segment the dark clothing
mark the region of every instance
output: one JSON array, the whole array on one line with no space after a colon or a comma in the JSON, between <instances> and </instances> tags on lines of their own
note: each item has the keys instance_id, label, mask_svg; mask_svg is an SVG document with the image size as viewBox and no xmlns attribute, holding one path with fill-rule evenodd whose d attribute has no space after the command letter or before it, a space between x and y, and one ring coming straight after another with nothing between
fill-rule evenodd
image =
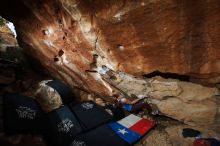
<instances>
[{"instance_id":1,"label":"dark clothing","mask_svg":"<svg viewBox=\"0 0 220 146\"><path fill-rule=\"evenodd\" d=\"M122 103L122 99L124 98L128 98L125 96L123 96L119 101L118 100L119 104L121 104L122 108L125 109L125 110L130 112L131 110L132 112L133 105L132 104L128 104Z\"/></svg>"},{"instance_id":2,"label":"dark clothing","mask_svg":"<svg viewBox=\"0 0 220 146\"><path fill-rule=\"evenodd\" d=\"M212 143L207 140L202 138L201 139L197 139L193 142L193 146L213 146L210 144Z\"/></svg>"},{"instance_id":3,"label":"dark clothing","mask_svg":"<svg viewBox=\"0 0 220 146\"><path fill-rule=\"evenodd\" d=\"M184 138L191 137L196 137L202 133L200 131L189 128L184 128L182 132L182 134Z\"/></svg>"},{"instance_id":4,"label":"dark clothing","mask_svg":"<svg viewBox=\"0 0 220 146\"><path fill-rule=\"evenodd\" d=\"M148 110L148 113L151 113L152 112L152 108L151 107L148 103L144 103L141 102L134 104L131 110L133 112L139 111L144 109Z\"/></svg>"},{"instance_id":5,"label":"dark clothing","mask_svg":"<svg viewBox=\"0 0 220 146\"><path fill-rule=\"evenodd\" d=\"M198 138L200 139L196 139L193 144L193 146L220 146L220 141L214 138Z\"/></svg>"},{"instance_id":6,"label":"dark clothing","mask_svg":"<svg viewBox=\"0 0 220 146\"><path fill-rule=\"evenodd\" d=\"M144 109L148 110L148 113L151 113L152 112L152 108L151 107L148 103L144 103L140 102L133 104L126 104L122 103L122 99L124 98L128 98L125 96L123 96L118 102L122 107L124 109L127 111L132 112L137 112Z\"/></svg>"},{"instance_id":7,"label":"dark clothing","mask_svg":"<svg viewBox=\"0 0 220 146\"><path fill-rule=\"evenodd\" d=\"M206 141L207 139L210 143L211 141L211 146L220 146L220 141L214 138L206 138Z\"/></svg>"}]
</instances>

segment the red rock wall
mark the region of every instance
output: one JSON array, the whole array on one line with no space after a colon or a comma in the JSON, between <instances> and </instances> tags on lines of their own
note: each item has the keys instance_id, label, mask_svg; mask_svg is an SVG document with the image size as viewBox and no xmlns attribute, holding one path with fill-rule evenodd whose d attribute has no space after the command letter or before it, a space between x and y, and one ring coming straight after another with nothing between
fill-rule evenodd
<instances>
[{"instance_id":1,"label":"red rock wall","mask_svg":"<svg viewBox=\"0 0 220 146\"><path fill-rule=\"evenodd\" d=\"M126 0L97 0L93 1L87 0L28 0L30 1L22 0L15 1L3 0L1 3L1 14L5 17L14 22L18 33L19 42L26 50L31 55L40 61L43 66L54 76L66 81L72 86L76 86L83 89L106 95L111 93L111 88L100 79L100 74L89 71L97 70L100 66L105 65L116 71L122 71L134 75L141 75L150 73L156 71L190 75L197 78L203 78L207 79L214 78L212 82L219 83L220 63L220 0L142 0L138 1ZM99 55L98 60L94 59L94 54Z\"/></svg>"},{"instance_id":2,"label":"red rock wall","mask_svg":"<svg viewBox=\"0 0 220 146\"><path fill-rule=\"evenodd\" d=\"M182 74L200 75L211 74L218 74L220 70L219 62L220 54L219 42L220 36L220 2L216 0L207 1L203 0L179 0L152 0L150 1L111 1L105 2L101 1L89 2L90 1L79 2L78 7L83 13L83 15L89 15L93 18L89 19L95 24L95 30L99 32L99 41L103 44L103 48L107 53L108 57L111 58L116 65L115 68L132 74L139 74L149 73L158 70L162 72L168 72Z\"/></svg>"}]
</instances>

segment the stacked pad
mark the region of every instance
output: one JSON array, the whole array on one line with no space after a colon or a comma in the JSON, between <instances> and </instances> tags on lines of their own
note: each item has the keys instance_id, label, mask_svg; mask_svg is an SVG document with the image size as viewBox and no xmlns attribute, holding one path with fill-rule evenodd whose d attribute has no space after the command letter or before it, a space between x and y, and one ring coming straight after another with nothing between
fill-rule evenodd
<instances>
[{"instance_id":1,"label":"stacked pad","mask_svg":"<svg viewBox=\"0 0 220 146\"><path fill-rule=\"evenodd\" d=\"M151 129L155 126L155 123L146 119L141 118L132 114L128 116L117 122L113 122L108 124L109 126L117 135L130 144L133 144L139 140Z\"/></svg>"},{"instance_id":2,"label":"stacked pad","mask_svg":"<svg viewBox=\"0 0 220 146\"><path fill-rule=\"evenodd\" d=\"M37 133L41 130L43 129L42 124L44 120L44 117L42 112L35 100L29 97L19 95L15 94L6 94L4 97L3 101L4 105L3 104L4 110L3 108L4 114L3 112L4 120L4 129L6 133L11 134L17 134L24 133L22 134L29 133Z\"/></svg>"},{"instance_id":3,"label":"stacked pad","mask_svg":"<svg viewBox=\"0 0 220 146\"><path fill-rule=\"evenodd\" d=\"M106 123L107 122L109 122L112 118L112 116L104 110L104 109L97 105L93 102L89 101L90 102L84 102L76 106L75 106L71 104L70 103L70 107L73 112L74 113L81 124L81 127L82 125L84 131L87 131L94 128Z\"/></svg>"},{"instance_id":4,"label":"stacked pad","mask_svg":"<svg viewBox=\"0 0 220 146\"><path fill-rule=\"evenodd\" d=\"M128 146L128 144L119 137L118 136L118 135L114 133L115 132L106 125L104 125L81 135L76 137L69 146Z\"/></svg>"},{"instance_id":5,"label":"stacked pad","mask_svg":"<svg viewBox=\"0 0 220 146\"><path fill-rule=\"evenodd\" d=\"M65 146L70 144L75 137L77 135L82 132L81 126L80 125L76 118L67 106L62 106L62 107L47 114L48 120L49 131L45 134L44 135L46 140L50 145L57 146Z\"/></svg>"},{"instance_id":6,"label":"stacked pad","mask_svg":"<svg viewBox=\"0 0 220 146\"><path fill-rule=\"evenodd\" d=\"M51 87L57 91L62 99L62 100L64 104L72 102L73 98L74 100L74 95L69 87L62 82L58 80L51 80L53 81L49 81L49 82L45 84Z\"/></svg>"}]
</instances>

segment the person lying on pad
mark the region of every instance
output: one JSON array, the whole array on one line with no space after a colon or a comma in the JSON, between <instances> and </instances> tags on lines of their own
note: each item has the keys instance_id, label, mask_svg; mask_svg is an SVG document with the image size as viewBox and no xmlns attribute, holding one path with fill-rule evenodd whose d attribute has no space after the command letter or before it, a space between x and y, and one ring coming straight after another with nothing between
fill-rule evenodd
<instances>
[{"instance_id":1,"label":"person lying on pad","mask_svg":"<svg viewBox=\"0 0 220 146\"><path fill-rule=\"evenodd\" d=\"M132 99L127 96L120 94L114 94L112 97L114 98L117 105L130 112L138 112L138 111L146 109L147 110L149 114L156 115L160 114L158 110L153 110L151 106L146 102L139 102L144 98L146 97L142 96L137 97L139 98L133 99Z\"/></svg>"}]
</instances>

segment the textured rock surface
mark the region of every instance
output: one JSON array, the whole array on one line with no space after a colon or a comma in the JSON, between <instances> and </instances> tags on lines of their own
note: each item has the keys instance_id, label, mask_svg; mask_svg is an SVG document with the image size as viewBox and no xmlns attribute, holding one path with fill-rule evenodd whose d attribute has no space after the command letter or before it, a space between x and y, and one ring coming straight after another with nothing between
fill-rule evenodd
<instances>
[{"instance_id":1,"label":"textured rock surface","mask_svg":"<svg viewBox=\"0 0 220 146\"><path fill-rule=\"evenodd\" d=\"M156 71L168 73L184 74L205 82L218 83L220 71L220 0L143 0L139 1L123 0L98 0L94 1L86 0L44 0L46 1L22 0L15 1L9 0L2 0L0 7L0 13L15 24L18 35L19 42L29 55L37 59L51 75L64 81L74 88L74 87L103 96L111 94L117 90L122 90L130 94L143 94L151 97L151 102L157 105L160 110L163 114L179 120L189 124L196 124L214 129L218 129L220 119L219 112L219 98L213 97L216 93L216 89L189 83L170 80L158 79L150 79L136 78L132 75L139 76ZM113 70L113 72L106 70L106 67ZM115 87L109 84L109 79ZM125 76L123 72L130 74Z\"/></svg>"},{"instance_id":2,"label":"textured rock surface","mask_svg":"<svg viewBox=\"0 0 220 146\"><path fill-rule=\"evenodd\" d=\"M204 138L208 138L210 137L215 138L219 138L220 135L214 132L208 130L200 129L202 128L192 127L188 126L179 124L174 126L170 125L167 127L163 129L156 129L152 131L142 140L141 144L137 144L136 146L145 146L149 145L152 146L192 146L193 142L196 139L194 138L184 138L182 134L183 129L186 128L190 128L198 130L202 133L202 137Z\"/></svg>"},{"instance_id":3,"label":"textured rock surface","mask_svg":"<svg viewBox=\"0 0 220 146\"><path fill-rule=\"evenodd\" d=\"M6 51L7 46L8 47L12 47L11 46L13 47L18 46L17 41L15 37L11 31L6 24L3 23L1 27L0 25L0 52Z\"/></svg>"},{"instance_id":4,"label":"textured rock surface","mask_svg":"<svg viewBox=\"0 0 220 146\"><path fill-rule=\"evenodd\" d=\"M192 127L184 125L177 125L175 126L170 126L165 129L165 131L167 134L171 143L175 146L181 145L182 146L188 146L192 145L192 144L195 139L196 138L189 138L191 137L185 138L183 137L182 132L184 128L191 128L197 130L201 132L201 137L206 138L219 138L220 136L220 135L212 131L205 129L196 127Z\"/></svg>"},{"instance_id":5,"label":"textured rock surface","mask_svg":"<svg viewBox=\"0 0 220 146\"><path fill-rule=\"evenodd\" d=\"M105 80L109 82L111 85L116 87L129 95L133 94L138 95L143 95L148 96L151 103L156 105L163 115L165 115L179 120L191 125L197 125L210 128L219 131L220 128L218 123L220 122L220 107L219 109L220 102L220 98L215 95L219 92L217 88L210 88L202 86L198 84L193 84L189 82L185 82L173 79L165 79L160 77L156 77L149 79L142 79L131 76L123 73L118 73L120 74L115 74L115 80L110 80L111 77L105 76Z\"/></svg>"},{"instance_id":6,"label":"textured rock surface","mask_svg":"<svg viewBox=\"0 0 220 146\"><path fill-rule=\"evenodd\" d=\"M64 80L73 86L77 86L85 89L103 94L107 94L111 92L110 87L106 87L102 80L99 80L99 76L87 72L101 65L105 65L114 70L120 70L131 74L140 75L149 73L156 71L186 74L200 78L215 78L214 82L218 82L219 73L220 71L219 62L220 14L219 1L215 0L205 1L192 1L188 0L184 1L170 0L166 1L162 0L122 1L123 0L116 1L112 0L108 1L101 1L99 0L92 2L88 0L83 1L73 0L50 0L37 2L35 1L20 1L14 2L16 7L11 9L10 1L3 1L1 7L2 14L15 23L20 42L24 48L55 76ZM98 55L97 60L93 55Z\"/></svg>"}]
</instances>

